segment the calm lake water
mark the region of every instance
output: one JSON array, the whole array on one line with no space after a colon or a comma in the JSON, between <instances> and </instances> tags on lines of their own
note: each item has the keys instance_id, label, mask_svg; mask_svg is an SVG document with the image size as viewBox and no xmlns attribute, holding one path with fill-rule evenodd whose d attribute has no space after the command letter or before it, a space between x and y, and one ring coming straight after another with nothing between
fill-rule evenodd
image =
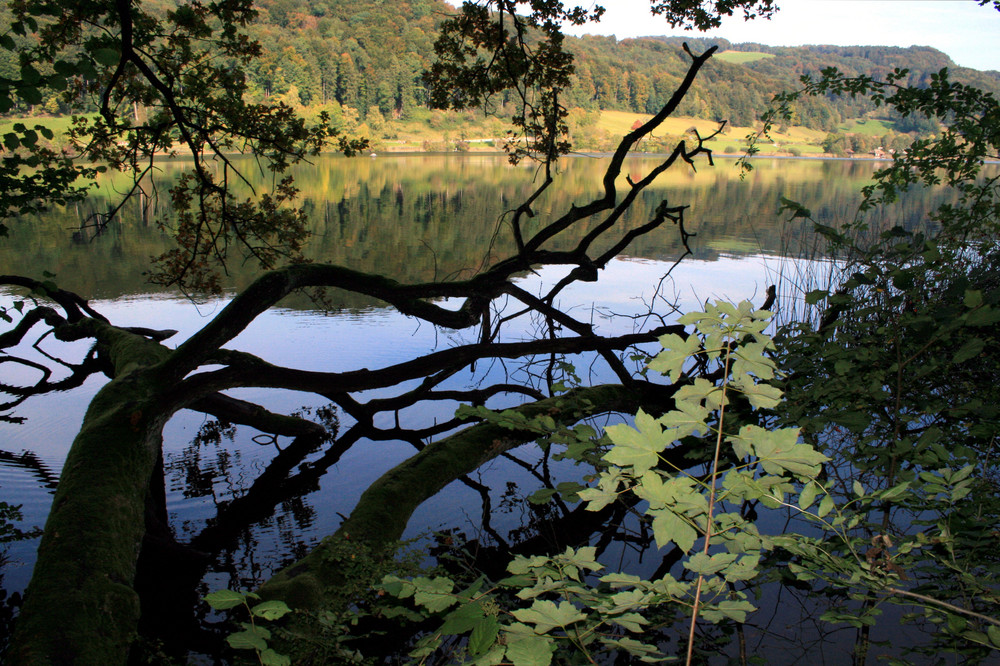
<instances>
[{"instance_id":1,"label":"calm lake water","mask_svg":"<svg viewBox=\"0 0 1000 666\"><path fill-rule=\"evenodd\" d=\"M740 181L732 161L667 173L637 201L625 223L647 220L661 200L690 206L686 219L693 253L662 280L682 251L675 228L665 228L644 238L608 267L598 283L580 284L563 294L562 305L609 333L632 332L636 314L647 312L657 290L682 309L697 307L708 298L760 300L780 270L826 271L823 265L792 260L812 237L778 211L781 196L801 202L823 223L853 219L861 190L877 165L869 162L761 159L748 179ZM324 157L295 174L310 216L310 257L411 282L458 274L481 265L499 225L501 233L492 248L495 257L509 250L500 215L530 193L536 175L531 166L511 167L501 155L387 155L376 159ZM170 247L155 221L167 213L162 202L132 207L99 238L79 231L80 220L102 209L123 183L110 181L86 203L13 225L11 237L0 241L0 273L41 277L43 270L55 274L58 284L91 299L94 307L116 324L180 331L166 344L177 345L219 311L228 298L192 301L178 293L153 289L143 278L149 259ZM435 330L355 294L330 293L331 310L320 312L303 299L291 299L258 319L230 345L285 366L334 371L381 367L466 341L464 335ZM370 482L415 451L412 442L360 440L307 485L308 493L290 498L224 537L198 588L202 593L225 586L253 587L337 527ZM171 524L181 542L203 543L220 506L245 495L277 450L246 427L214 443L195 440L208 419L186 410L172 419L165 430L165 483ZM61 467L89 401L104 380L94 375L77 388L30 398L7 412L23 423L0 422L0 492L5 501L23 505L24 526L42 526ZM473 537L481 532L481 494L457 481L415 513L407 537L453 527ZM595 195L607 159L577 156L564 161L557 184L538 207L535 225ZM516 464L498 462L477 473L476 480L492 486L491 503L498 507L509 482L524 496L538 487L538 481ZM232 394L282 413L321 407L315 395L244 389ZM22 591L28 582L37 541L12 544L1 582L8 592ZM75 361L87 354L87 343L64 344L47 337L35 350L23 345L10 353L58 367L51 358ZM922 223L936 193L919 190L895 208L889 222L912 226ZM429 424L450 418L454 404L403 413L411 424ZM2 383L27 386L38 380L36 371L0 362ZM531 292L562 277L562 270L546 269L521 280ZM479 369L476 374L453 377L445 387L463 388L494 376L498 368ZM655 157L630 158L625 172L637 180L655 165ZM518 509L494 517L493 527L502 532L519 526ZM183 165L167 163L156 184L164 192ZM578 358L579 373L586 383L609 379ZM227 286L234 290L248 283L253 273L237 266ZM636 569L655 569L656 563L629 555ZM514 339L531 324L525 321L507 334ZM9 306L13 296L0 291L0 303ZM521 450L517 454L530 462L537 454ZM351 422L341 413L341 433Z\"/></svg>"}]
</instances>

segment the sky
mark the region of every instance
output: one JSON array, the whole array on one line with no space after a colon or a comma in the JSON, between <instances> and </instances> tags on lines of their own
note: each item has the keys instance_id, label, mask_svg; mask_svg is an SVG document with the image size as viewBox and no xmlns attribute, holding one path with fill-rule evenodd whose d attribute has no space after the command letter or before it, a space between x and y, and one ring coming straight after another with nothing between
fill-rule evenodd
<instances>
[{"instance_id":1,"label":"sky","mask_svg":"<svg viewBox=\"0 0 1000 666\"><path fill-rule=\"evenodd\" d=\"M756 42L772 46L794 46L810 44L911 46L931 46L949 55L957 65L982 70L1000 70L1000 13L992 5L980 6L971 0L776 0L780 9L770 21L759 19L745 23L740 12L724 21L721 28L707 33L671 31L664 20L649 14L649 0L604 0L599 3L608 10L601 22L580 28L566 28L569 34L613 34L620 38L654 35L683 35L721 37L735 43ZM571 4L589 6L591 2L579 1Z\"/></svg>"}]
</instances>

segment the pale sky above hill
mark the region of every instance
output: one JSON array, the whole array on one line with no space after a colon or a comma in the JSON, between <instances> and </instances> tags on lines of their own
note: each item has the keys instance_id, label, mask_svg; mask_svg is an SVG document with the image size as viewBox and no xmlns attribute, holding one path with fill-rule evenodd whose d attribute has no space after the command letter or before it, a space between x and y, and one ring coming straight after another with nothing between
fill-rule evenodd
<instances>
[{"instance_id":1,"label":"pale sky above hill","mask_svg":"<svg viewBox=\"0 0 1000 666\"><path fill-rule=\"evenodd\" d=\"M649 15L649 0L602 0L607 12L600 23L566 30L570 34L614 34L619 38L653 35L682 35L722 37L732 42L757 42L773 46L793 46L811 44L908 46L914 45L931 46L949 55L958 65L983 70L1000 70L1000 13L992 5L980 6L971 0L777 0L780 9L770 21L758 20L744 22L739 14L724 21L720 29L707 33L671 31L663 20ZM590 2L569 3L588 7Z\"/></svg>"}]
</instances>

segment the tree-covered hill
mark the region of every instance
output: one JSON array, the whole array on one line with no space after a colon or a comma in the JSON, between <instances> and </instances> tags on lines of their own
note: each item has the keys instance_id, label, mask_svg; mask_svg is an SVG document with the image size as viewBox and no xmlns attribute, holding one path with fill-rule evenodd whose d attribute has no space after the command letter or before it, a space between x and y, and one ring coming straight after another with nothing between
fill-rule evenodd
<instances>
[{"instance_id":1,"label":"tree-covered hill","mask_svg":"<svg viewBox=\"0 0 1000 666\"><path fill-rule=\"evenodd\" d=\"M774 57L728 63L726 58L714 57L702 74L703 78L680 109L681 114L718 120L727 119L735 125L750 125L776 92L798 88L800 77L806 74L817 75L823 68L833 66L852 76L867 75L881 78L898 67L912 70L907 82L916 85L928 84L931 75L947 67L956 79L989 90L1000 90L1000 73L979 71L957 67L946 54L928 47L851 46L771 47L759 44L734 44L722 39L706 39L682 37L653 37L618 41L612 37L588 36L571 42L577 61L577 84L571 102L584 108L618 109L649 113L661 106L678 81L683 63L680 53L684 41L698 53L716 44L723 54L728 51L766 54ZM797 123L811 128L832 131L844 120L862 116L874 109L865 99L829 98L804 100L798 111Z\"/></svg>"},{"instance_id":2,"label":"tree-covered hill","mask_svg":"<svg viewBox=\"0 0 1000 666\"><path fill-rule=\"evenodd\" d=\"M273 97L296 107L322 108L350 126L367 120L371 129L386 119L425 119L428 99L422 76L434 59L433 44L439 23L455 9L441 0L257 0L258 15L249 33L261 43L263 54L249 66L250 94L261 100ZM754 43L735 44L722 39L691 37L653 37L623 40L598 36L566 39L576 59L575 83L564 103L587 111L610 110L651 113L661 107L677 85L686 65L681 48L685 40L697 53L717 44L721 55L736 52L740 57L714 57L679 110L679 115L727 121L736 126L751 126L775 93L800 87L800 77L833 65L846 74L883 77L897 67L911 69L907 83L921 85L942 68L948 67L954 80L1000 92L1000 73L958 68L946 54L929 47L852 46L772 47ZM876 111L867 100L825 97L801 100L793 124L834 133L848 119L877 115L889 120L900 120ZM43 110L56 113L69 111L55 96L43 103ZM176 0L152 0L147 5L167 12ZM0 61L0 76L6 69L17 68L16 63ZM895 128L900 131L934 129L906 125ZM766 57L745 57L741 54L759 54Z\"/></svg>"},{"instance_id":3,"label":"tree-covered hill","mask_svg":"<svg viewBox=\"0 0 1000 666\"><path fill-rule=\"evenodd\" d=\"M956 79L988 89L1000 90L1000 73L957 68L946 54L928 47L855 46L771 47L759 44L733 44L725 40L670 37L617 40L613 37L590 36L566 40L576 57L577 80L567 104L587 109L609 109L648 113L660 108L678 82L685 64L680 52L684 40L699 52L717 43L721 51L759 52L775 56L741 64L714 59L680 112L685 115L729 121L737 125L751 125L774 93L797 87L800 76L834 65L847 74L883 76L898 66L911 69L911 82L920 85L945 66L950 69ZM438 22L453 9L441 0L403 0L396 2L305 0L259 0L260 13L255 30L267 53L250 74L260 95L286 94L293 88L300 102L307 105L332 101L357 109L363 119L374 106L385 116L404 117L427 100L420 76L433 59L432 43ZM811 100L801 106L799 123L816 129L833 130L844 119L858 117L872 110L866 102L849 99Z\"/></svg>"}]
</instances>

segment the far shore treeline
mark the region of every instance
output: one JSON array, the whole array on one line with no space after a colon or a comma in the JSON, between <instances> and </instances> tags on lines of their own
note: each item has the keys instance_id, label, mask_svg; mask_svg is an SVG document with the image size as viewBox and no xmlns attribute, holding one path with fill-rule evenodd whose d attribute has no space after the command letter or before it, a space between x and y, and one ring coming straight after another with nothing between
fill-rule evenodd
<instances>
[{"instance_id":1,"label":"far shore treeline","mask_svg":"<svg viewBox=\"0 0 1000 666\"><path fill-rule=\"evenodd\" d=\"M431 110L423 76L434 57L433 42L439 23L454 9L441 0L403 0L381 3L358 0L258 0L256 21L249 31L264 49L246 70L253 100L284 102L308 117L326 111L344 134L371 138L374 150L457 150L498 149L514 105L498 97L494 117L486 119L480 111L461 113ZM866 75L881 78L898 67L911 70L904 83L922 86L946 66L954 80L992 91L1000 91L1000 71L983 72L956 66L947 55L930 47L836 46L773 47L752 43L734 44L722 39L664 37L618 40L613 37L588 36L566 40L575 58L574 84L564 100L574 148L584 151L610 150L638 119L661 108L678 84L687 64L680 47L686 41L696 53L716 44L720 52L708 65L663 135L648 141L640 148L652 153L671 144L691 126L690 120L727 121L731 129L709 146L719 152L741 152L746 132L757 129L758 119L774 94L800 87L800 77L832 66L849 76ZM762 147L765 153L887 156L937 128L931 120L902 116L872 105L866 98L824 96L802 98L789 124L775 128L774 143ZM63 116L70 110L56 93L29 107L22 101L0 129L27 115ZM20 67L9 50L0 52L0 76L16 76ZM147 9L165 12L176 4L171 0L149 0ZM0 12L0 22L10 23L6 6ZM145 110L138 106L132 111L140 120ZM697 124L703 135L709 126Z\"/></svg>"}]
</instances>

